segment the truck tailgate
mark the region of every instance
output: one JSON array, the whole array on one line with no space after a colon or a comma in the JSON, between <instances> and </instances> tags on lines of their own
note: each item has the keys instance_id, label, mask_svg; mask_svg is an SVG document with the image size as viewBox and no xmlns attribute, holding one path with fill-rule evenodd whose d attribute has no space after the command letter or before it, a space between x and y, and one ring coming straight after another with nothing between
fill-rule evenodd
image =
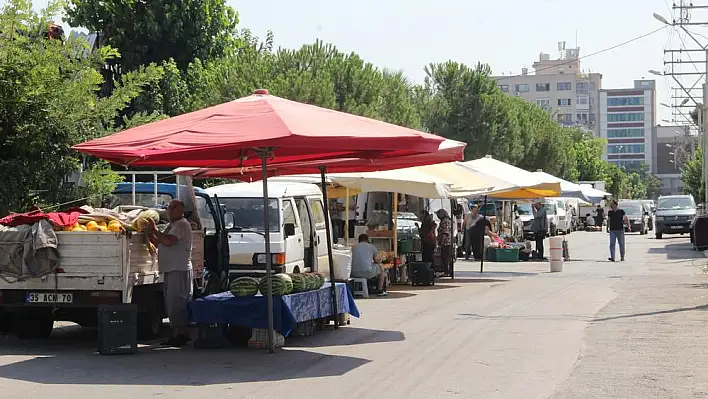
<instances>
[{"instance_id":1,"label":"truck tailgate","mask_svg":"<svg viewBox=\"0 0 708 399\"><path fill-rule=\"evenodd\" d=\"M97 232L57 232L58 244L58 249L60 256L59 266L63 271L62 275L66 277L73 276L92 276L119 277L123 276L125 253L124 236L115 233Z\"/></svg>"}]
</instances>

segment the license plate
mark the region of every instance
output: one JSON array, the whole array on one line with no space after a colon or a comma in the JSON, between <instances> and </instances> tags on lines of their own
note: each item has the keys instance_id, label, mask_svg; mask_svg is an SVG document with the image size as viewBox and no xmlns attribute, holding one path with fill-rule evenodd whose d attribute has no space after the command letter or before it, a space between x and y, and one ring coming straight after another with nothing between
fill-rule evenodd
<instances>
[{"instance_id":1,"label":"license plate","mask_svg":"<svg viewBox=\"0 0 708 399\"><path fill-rule=\"evenodd\" d=\"M675 225L670 227L673 229L679 229L683 227L681 226Z\"/></svg>"},{"instance_id":2,"label":"license plate","mask_svg":"<svg viewBox=\"0 0 708 399\"><path fill-rule=\"evenodd\" d=\"M26 303L62 303L66 304L73 303L73 293L27 293L26 298Z\"/></svg>"}]
</instances>

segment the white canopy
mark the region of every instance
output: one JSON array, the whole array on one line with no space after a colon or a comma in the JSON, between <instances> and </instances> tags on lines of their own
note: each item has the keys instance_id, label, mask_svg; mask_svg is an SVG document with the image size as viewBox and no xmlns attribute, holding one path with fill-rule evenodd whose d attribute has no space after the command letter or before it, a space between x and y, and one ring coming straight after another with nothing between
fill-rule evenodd
<instances>
[{"instance_id":1,"label":"white canopy","mask_svg":"<svg viewBox=\"0 0 708 399\"><path fill-rule=\"evenodd\" d=\"M364 192L395 192L425 198L448 198L451 184L437 177L428 175L420 171L400 169L387 171L360 173L335 173L327 175L327 181L347 188L354 189ZM303 182L320 184L320 176L314 175L294 175L290 176L275 177L268 180L275 181Z\"/></svg>"},{"instance_id":2,"label":"white canopy","mask_svg":"<svg viewBox=\"0 0 708 399\"><path fill-rule=\"evenodd\" d=\"M586 202L590 202L590 199L586 197L581 186L581 185L567 181L568 180L561 179L542 171L538 169L538 171L532 173L544 181L554 182L553 181L560 183L561 191L560 197L576 198Z\"/></svg>"},{"instance_id":3,"label":"white canopy","mask_svg":"<svg viewBox=\"0 0 708 399\"><path fill-rule=\"evenodd\" d=\"M488 155L483 158L460 163L459 164L473 171L494 177L503 183L495 186L491 192L485 193L473 193L476 194L487 194L493 197L513 199L525 199L551 197L560 196L561 190L559 181L548 181L532 173L495 159Z\"/></svg>"},{"instance_id":4,"label":"white canopy","mask_svg":"<svg viewBox=\"0 0 708 399\"><path fill-rule=\"evenodd\" d=\"M612 195L607 192L593 188L590 184L580 184L583 194L588 200L590 202L594 204L599 202L606 197L610 197Z\"/></svg>"}]
</instances>

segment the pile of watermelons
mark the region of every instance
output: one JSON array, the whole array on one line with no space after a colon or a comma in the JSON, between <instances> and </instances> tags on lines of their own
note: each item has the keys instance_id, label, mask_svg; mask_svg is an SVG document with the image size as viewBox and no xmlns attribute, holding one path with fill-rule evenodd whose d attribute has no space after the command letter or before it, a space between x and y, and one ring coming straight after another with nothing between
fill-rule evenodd
<instances>
[{"instance_id":1,"label":"pile of watermelons","mask_svg":"<svg viewBox=\"0 0 708 399\"><path fill-rule=\"evenodd\" d=\"M272 295L287 295L293 293L300 293L319 289L325 284L325 277L320 273L295 273L289 274L281 273L272 275ZM234 296L245 297L254 296L259 292L263 295L267 295L268 291L267 281L265 277L261 279L250 277L239 277L231 282L230 287L230 291Z\"/></svg>"}]
</instances>

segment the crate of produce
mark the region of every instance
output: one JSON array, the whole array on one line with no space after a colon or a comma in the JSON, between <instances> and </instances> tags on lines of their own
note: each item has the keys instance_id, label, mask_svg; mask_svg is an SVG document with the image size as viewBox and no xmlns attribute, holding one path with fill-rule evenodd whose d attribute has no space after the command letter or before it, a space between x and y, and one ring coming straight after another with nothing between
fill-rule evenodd
<instances>
[{"instance_id":1,"label":"crate of produce","mask_svg":"<svg viewBox=\"0 0 708 399\"><path fill-rule=\"evenodd\" d=\"M519 262L519 248L488 248L488 256L490 261L499 262Z\"/></svg>"},{"instance_id":2,"label":"crate of produce","mask_svg":"<svg viewBox=\"0 0 708 399\"><path fill-rule=\"evenodd\" d=\"M137 316L138 314L137 305L133 304L120 304L116 305L101 305L98 309L98 352L103 355L120 354L131 354L137 352Z\"/></svg>"}]
</instances>

